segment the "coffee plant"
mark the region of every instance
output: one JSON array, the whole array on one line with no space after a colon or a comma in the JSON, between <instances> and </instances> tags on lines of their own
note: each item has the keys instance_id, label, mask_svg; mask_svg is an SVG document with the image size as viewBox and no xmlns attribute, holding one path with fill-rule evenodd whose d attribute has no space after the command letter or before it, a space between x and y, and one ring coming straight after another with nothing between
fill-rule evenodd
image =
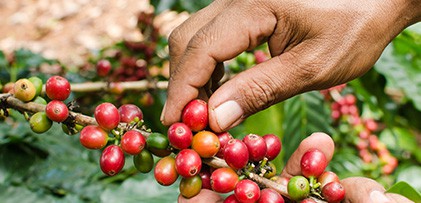
<instances>
[{"instance_id":1,"label":"coffee plant","mask_svg":"<svg viewBox=\"0 0 421 203\"><path fill-rule=\"evenodd\" d=\"M169 68L166 38L159 35L158 28L153 25L154 13L141 13L138 17L138 26L146 40L138 42L125 41L106 48L91 56L84 66L71 69L58 61L48 59L24 49L16 50L11 56L0 52L0 181L0 198L6 202L175 202L180 195L186 198L193 198L203 189L210 189L220 194L226 202L282 202L290 200L300 202L340 202L347 191L340 183L340 179L353 176L370 177L383 184L390 192L411 191L407 197L415 201L420 200L421 185L418 176L421 171L420 127L421 103L419 96L419 66L421 59L421 36L419 31L405 30L387 48L375 67L364 76L348 83L325 90L306 93L294 97L250 117L237 127L228 132L218 133L212 132L208 126L207 102L199 99L192 100L183 110L181 121L165 128L158 119L165 100ZM289 179L278 176L288 159L305 137L316 131L322 131L333 136L336 148L332 161L328 163L324 154L316 149L309 150L301 158L301 175ZM263 45L254 51L245 52L225 64L226 79L270 58L266 45ZM174 0L171 8L179 9L189 3ZM165 8L164 4L155 3L159 9Z\"/></svg>"}]
</instances>

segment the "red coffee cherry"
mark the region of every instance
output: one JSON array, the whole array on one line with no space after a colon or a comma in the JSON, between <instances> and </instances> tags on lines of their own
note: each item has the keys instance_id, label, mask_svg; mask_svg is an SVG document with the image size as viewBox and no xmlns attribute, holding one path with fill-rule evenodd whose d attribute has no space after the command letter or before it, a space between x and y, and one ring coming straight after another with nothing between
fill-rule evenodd
<instances>
[{"instance_id":1,"label":"red coffee cherry","mask_svg":"<svg viewBox=\"0 0 421 203\"><path fill-rule=\"evenodd\" d=\"M344 199L345 195L345 188L338 182L331 182L327 184L322 188L322 194L325 199L330 203L338 203L342 201Z\"/></svg>"},{"instance_id":2,"label":"red coffee cherry","mask_svg":"<svg viewBox=\"0 0 421 203\"><path fill-rule=\"evenodd\" d=\"M338 182L340 181L338 176L333 172L329 171L324 171L317 179L320 184L321 184L320 187L322 188L327 184L331 182Z\"/></svg>"},{"instance_id":3,"label":"red coffee cherry","mask_svg":"<svg viewBox=\"0 0 421 203\"><path fill-rule=\"evenodd\" d=\"M307 199L303 199L300 203L318 203L316 201L311 198L305 198Z\"/></svg>"},{"instance_id":4,"label":"red coffee cherry","mask_svg":"<svg viewBox=\"0 0 421 203\"><path fill-rule=\"evenodd\" d=\"M239 181L236 186L234 192L235 195L237 200L244 203L252 203L257 202L258 199L259 201L260 195L260 189L258 185L254 182L250 180L246 179L242 179L244 180Z\"/></svg>"},{"instance_id":5,"label":"red coffee cherry","mask_svg":"<svg viewBox=\"0 0 421 203\"><path fill-rule=\"evenodd\" d=\"M200 156L194 150L190 149L182 149L177 155L175 160L176 170L178 174L184 177L192 177L196 175L200 172L202 166L202 162Z\"/></svg>"},{"instance_id":6,"label":"red coffee cherry","mask_svg":"<svg viewBox=\"0 0 421 203\"><path fill-rule=\"evenodd\" d=\"M98 126L94 125L88 125L81 130L80 135L80 142L85 148L90 149L100 149L104 147L107 143L108 139L108 134L103 129Z\"/></svg>"},{"instance_id":7,"label":"red coffee cherry","mask_svg":"<svg viewBox=\"0 0 421 203\"><path fill-rule=\"evenodd\" d=\"M140 108L133 104L125 104L121 106L118 109L120 117L120 122L127 123L129 123L136 119L141 120L143 119L143 113Z\"/></svg>"},{"instance_id":8,"label":"red coffee cherry","mask_svg":"<svg viewBox=\"0 0 421 203\"><path fill-rule=\"evenodd\" d=\"M232 139L226 144L224 152L224 158L226 162L229 166L235 170L241 169L247 165L249 159L249 155L247 147L241 140L236 139Z\"/></svg>"},{"instance_id":9,"label":"red coffee cherry","mask_svg":"<svg viewBox=\"0 0 421 203\"><path fill-rule=\"evenodd\" d=\"M257 162L263 160L267 152L267 146L265 141L264 138L258 135L254 134L247 134L243 139L243 141L246 145L248 149L250 162L251 161Z\"/></svg>"},{"instance_id":10,"label":"red coffee cherry","mask_svg":"<svg viewBox=\"0 0 421 203\"><path fill-rule=\"evenodd\" d=\"M261 194L259 199L258 202L259 203L284 203L284 199L283 198L279 193L274 190L270 188L266 188L260 191Z\"/></svg>"},{"instance_id":11,"label":"red coffee cherry","mask_svg":"<svg viewBox=\"0 0 421 203\"><path fill-rule=\"evenodd\" d=\"M208 124L208 106L206 102L202 100L198 99L197 99L190 101L184 108L182 112L182 122L186 124L192 131L197 132L206 128Z\"/></svg>"},{"instance_id":12,"label":"red coffee cherry","mask_svg":"<svg viewBox=\"0 0 421 203\"><path fill-rule=\"evenodd\" d=\"M220 144L220 148L217 154L215 155L220 158L221 158L225 157L223 155L225 147L229 140L233 139L232 135L228 132L225 132L217 134Z\"/></svg>"},{"instance_id":13,"label":"red coffee cherry","mask_svg":"<svg viewBox=\"0 0 421 203\"><path fill-rule=\"evenodd\" d=\"M112 67L110 62L108 60L104 59L103 59L99 61L98 61L96 65L96 69L97 73L98 76L103 77L108 75Z\"/></svg>"},{"instance_id":14,"label":"red coffee cherry","mask_svg":"<svg viewBox=\"0 0 421 203\"><path fill-rule=\"evenodd\" d=\"M52 100L46 105L45 110L46 113L48 118L53 121L58 122L62 122L66 120L69 114L69 111L67 106L62 101L56 100Z\"/></svg>"},{"instance_id":15,"label":"red coffee cherry","mask_svg":"<svg viewBox=\"0 0 421 203\"><path fill-rule=\"evenodd\" d=\"M324 154L320 150L316 149L311 149L304 153L304 154L301 159L301 171L304 176L308 178L313 177L319 177L324 171L327 165L327 160Z\"/></svg>"},{"instance_id":16,"label":"red coffee cherry","mask_svg":"<svg viewBox=\"0 0 421 203\"><path fill-rule=\"evenodd\" d=\"M203 165L201 170L199 174L199 175L202 180L202 189L212 189L211 186L211 175L210 168L206 166L208 165Z\"/></svg>"},{"instance_id":17,"label":"red coffee cherry","mask_svg":"<svg viewBox=\"0 0 421 203\"><path fill-rule=\"evenodd\" d=\"M222 193L226 193L230 192L234 190L236 185L238 182L238 176L236 172L230 168L219 168L214 171L213 172L211 176L211 183L212 189L216 192Z\"/></svg>"},{"instance_id":18,"label":"red coffee cherry","mask_svg":"<svg viewBox=\"0 0 421 203\"><path fill-rule=\"evenodd\" d=\"M174 158L170 156L166 156L158 161L154 169L154 176L156 180L159 184L164 186L168 186L172 184L177 180L178 176L175 165L175 158Z\"/></svg>"},{"instance_id":19,"label":"red coffee cherry","mask_svg":"<svg viewBox=\"0 0 421 203\"><path fill-rule=\"evenodd\" d=\"M140 153L144 148L146 144L146 140L143 135L138 131L134 130L130 130L125 133L124 134L121 139L121 147L123 151L127 153L132 155L136 155Z\"/></svg>"},{"instance_id":20,"label":"red coffee cherry","mask_svg":"<svg viewBox=\"0 0 421 203\"><path fill-rule=\"evenodd\" d=\"M51 76L47 81L45 85L46 89L46 93L49 99L50 98L52 100L59 100L63 101L67 99L69 96L71 92L71 89L70 84L66 78L59 76Z\"/></svg>"},{"instance_id":21,"label":"red coffee cherry","mask_svg":"<svg viewBox=\"0 0 421 203\"><path fill-rule=\"evenodd\" d=\"M225 199L223 202L224 203L241 203L240 201L236 199L235 194L232 194L230 195L226 198Z\"/></svg>"},{"instance_id":22,"label":"red coffee cherry","mask_svg":"<svg viewBox=\"0 0 421 203\"><path fill-rule=\"evenodd\" d=\"M282 148L282 144L280 138L273 134L266 134L268 135L264 135L263 137L266 143L267 147L267 149L266 158L270 161L276 158L280 152Z\"/></svg>"},{"instance_id":23,"label":"red coffee cherry","mask_svg":"<svg viewBox=\"0 0 421 203\"><path fill-rule=\"evenodd\" d=\"M179 149L184 149L188 148L191 144L193 139L193 135L191 130L190 129L186 124L182 123L174 123L169 127L168 132L168 138L170 143L174 148Z\"/></svg>"},{"instance_id":24,"label":"red coffee cherry","mask_svg":"<svg viewBox=\"0 0 421 203\"><path fill-rule=\"evenodd\" d=\"M94 114L94 116L99 126L106 130L111 130L117 127L119 123L120 119L119 113L118 110L113 104L109 103L102 103L96 107Z\"/></svg>"},{"instance_id":25,"label":"red coffee cherry","mask_svg":"<svg viewBox=\"0 0 421 203\"><path fill-rule=\"evenodd\" d=\"M120 147L116 145L111 145L107 147L106 147L102 153L100 160L100 165L101 169L105 174L109 176L113 176L120 172L123 167L124 167L125 161L124 153Z\"/></svg>"},{"instance_id":26,"label":"red coffee cherry","mask_svg":"<svg viewBox=\"0 0 421 203\"><path fill-rule=\"evenodd\" d=\"M213 157L219 151L220 145L218 137L213 133L209 131L201 131L194 135L192 142L192 149L196 151L200 156L200 157L207 158Z\"/></svg>"}]
</instances>

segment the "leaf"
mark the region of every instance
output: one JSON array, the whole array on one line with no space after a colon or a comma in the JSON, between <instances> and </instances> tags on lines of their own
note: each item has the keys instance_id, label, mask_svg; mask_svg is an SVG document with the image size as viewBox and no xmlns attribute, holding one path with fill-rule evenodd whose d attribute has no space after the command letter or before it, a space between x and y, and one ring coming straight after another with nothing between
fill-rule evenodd
<instances>
[{"instance_id":1,"label":"leaf","mask_svg":"<svg viewBox=\"0 0 421 203\"><path fill-rule=\"evenodd\" d=\"M283 126L284 130L283 143L285 154L285 159L288 159L298 146L301 141L305 138L311 134L315 132L324 132L330 134L332 130L329 123L330 114L325 110L322 97L319 92L313 91L296 96L285 101L284 106L284 119Z\"/></svg>"},{"instance_id":2,"label":"leaf","mask_svg":"<svg viewBox=\"0 0 421 203\"><path fill-rule=\"evenodd\" d=\"M341 179L343 178L357 176L364 176L363 169L362 165L363 165L361 158L357 155L355 154L355 150L354 150L350 148L339 148L335 153L331 161L328 166L330 170L338 174L338 175Z\"/></svg>"},{"instance_id":3,"label":"leaf","mask_svg":"<svg viewBox=\"0 0 421 203\"><path fill-rule=\"evenodd\" d=\"M417 142L415 135L409 129L405 128L397 127L393 127L392 129L388 128L382 131L380 135L379 136L381 141L385 144L386 144L387 148L397 151L403 151L401 150L407 151L414 155L418 162L421 162L421 150L418 145Z\"/></svg>"},{"instance_id":4,"label":"leaf","mask_svg":"<svg viewBox=\"0 0 421 203\"><path fill-rule=\"evenodd\" d=\"M421 191L421 176L420 178L421 171L421 167L419 166L414 165L402 170L401 170L397 176L396 182L402 181L406 182L416 189L416 190Z\"/></svg>"},{"instance_id":5,"label":"leaf","mask_svg":"<svg viewBox=\"0 0 421 203\"><path fill-rule=\"evenodd\" d=\"M421 193L415 189L410 185L407 182L401 181L395 184L386 191L388 193L392 193L399 194L415 202L421 202Z\"/></svg>"}]
</instances>

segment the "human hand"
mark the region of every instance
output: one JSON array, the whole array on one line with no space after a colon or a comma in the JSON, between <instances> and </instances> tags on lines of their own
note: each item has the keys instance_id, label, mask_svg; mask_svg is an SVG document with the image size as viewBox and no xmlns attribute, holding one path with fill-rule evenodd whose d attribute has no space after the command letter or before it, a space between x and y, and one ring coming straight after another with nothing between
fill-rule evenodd
<instances>
[{"instance_id":1,"label":"human hand","mask_svg":"<svg viewBox=\"0 0 421 203\"><path fill-rule=\"evenodd\" d=\"M352 177L341 180L341 184L345 187L346 194L343 202L386 203L384 202L393 203L401 203L412 202L401 195L390 193L385 193L385 188L374 180L362 177ZM296 151L291 156L281 174L282 177L290 178L297 175L302 175L300 163L302 155L310 149L317 149L324 153L328 161L331 160L334 153L334 143L330 136L323 133L315 133L302 141ZM199 194L191 199L186 199L181 196L179 197L178 201L184 203L195 202L193 203L204 202L208 203L211 202L223 202L222 198L216 193L209 190L202 190Z\"/></svg>"},{"instance_id":2,"label":"human hand","mask_svg":"<svg viewBox=\"0 0 421 203\"><path fill-rule=\"evenodd\" d=\"M421 4L416 0L391 0L381 1L375 0L361 1L331 0L313 1L309 0L299 1L290 0L282 1L252 0L216 0L212 4L198 12L171 33L169 42L171 61L171 76L169 80L168 98L161 117L163 124L169 125L180 120L182 109L189 101L198 97L209 97L209 125L214 132L221 132L236 126L248 116L272 105L302 92L326 88L349 81L365 73L376 61L387 44L401 31L407 26L421 19ZM272 58L239 74L218 88L217 83L223 75L223 62L232 58L267 41Z\"/></svg>"}]
</instances>

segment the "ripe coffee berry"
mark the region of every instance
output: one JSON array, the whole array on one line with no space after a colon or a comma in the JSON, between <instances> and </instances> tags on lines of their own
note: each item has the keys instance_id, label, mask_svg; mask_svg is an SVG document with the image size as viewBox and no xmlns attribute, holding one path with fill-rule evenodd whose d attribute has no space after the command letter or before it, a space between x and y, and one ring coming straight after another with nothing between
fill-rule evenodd
<instances>
[{"instance_id":1,"label":"ripe coffee berry","mask_svg":"<svg viewBox=\"0 0 421 203\"><path fill-rule=\"evenodd\" d=\"M168 132L168 139L170 143L174 148L179 149L185 149L189 147L190 146L193 139L193 135L192 132L188 126L183 123L174 123L169 127Z\"/></svg>"},{"instance_id":2,"label":"ripe coffee berry","mask_svg":"<svg viewBox=\"0 0 421 203\"><path fill-rule=\"evenodd\" d=\"M172 184L177 180L178 176L175 165L175 158L174 158L170 156L166 156L158 161L154 169L154 176L156 180L159 184L164 186L168 186Z\"/></svg>"},{"instance_id":3,"label":"ripe coffee berry","mask_svg":"<svg viewBox=\"0 0 421 203\"><path fill-rule=\"evenodd\" d=\"M268 135L264 135L263 137L266 143L267 147L267 149L266 158L270 161L276 158L280 152L282 148L282 144L280 140L276 135L272 134L266 134Z\"/></svg>"},{"instance_id":4,"label":"ripe coffee berry","mask_svg":"<svg viewBox=\"0 0 421 203\"><path fill-rule=\"evenodd\" d=\"M247 165L249 159L249 155L247 147L241 140L236 139L232 139L226 144L224 152L224 158L226 162L229 166L235 170L241 169Z\"/></svg>"},{"instance_id":5,"label":"ripe coffee berry","mask_svg":"<svg viewBox=\"0 0 421 203\"><path fill-rule=\"evenodd\" d=\"M182 122L186 124L191 130L197 132L206 128L208 124L208 106L206 102L202 100L198 99L197 99L190 101L184 108L182 112Z\"/></svg>"},{"instance_id":6,"label":"ripe coffee berry","mask_svg":"<svg viewBox=\"0 0 421 203\"><path fill-rule=\"evenodd\" d=\"M219 151L220 145L218 137L213 133L209 131L201 131L194 135L192 142L192 149L196 151L200 156L200 157L207 158L213 157Z\"/></svg>"},{"instance_id":7,"label":"ripe coffee berry","mask_svg":"<svg viewBox=\"0 0 421 203\"><path fill-rule=\"evenodd\" d=\"M52 100L59 100L63 101L67 99L70 94L71 90L70 84L66 78L59 76L53 76L49 78L46 83L46 93L49 99L50 98Z\"/></svg>"},{"instance_id":8,"label":"ripe coffee berry","mask_svg":"<svg viewBox=\"0 0 421 203\"><path fill-rule=\"evenodd\" d=\"M124 167L125 161L124 153L120 147L116 145L110 145L103 150L100 160L100 165L101 169L105 174L109 176L113 176L120 172L123 167Z\"/></svg>"},{"instance_id":9,"label":"ripe coffee berry","mask_svg":"<svg viewBox=\"0 0 421 203\"><path fill-rule=\"evenodd\" d=\"M254 134L247 134L243 139L243 141L246 145L248 149L250 162L251 161L257 162L263 160L264 156L265 157L267 150L267 146L265 140L261 136Z\"/></svg>"},{"instance_id":10,"label":"ripe coffee berry","mask_svg":"<svg viewBox=\"0 0 421 203\"><path fill-rule=\"evenodd\" d=\"M103 77L108 75L112 67L110 62L108 60L104 59L99 61L98 61L96 65L96 67L97 75Z\"/></svg>"},{"instance_id":11,"label":"ripe coffee berry","mask_svg":"<svg viewBox=\"0 0 421 203\"><path fill-rule=\"evenodd\" d=\"M201 171L200 170L199 175L202 181L202 189L211 189L211 179L210 179L211 177L210 168L206 166L208 165L203 165Z\"/></svg>"},{"instance_id":12,"label":"ripe coffee berry","mask_svg":"<svg viewBox=\"0 0 421 203\"><path fill-rule=\"evenodd\" d=\"M96 107L94 114L94 116L99 126L106 130L111 130L117 127L120 121L120 116L118 110L113 104L109 103L102 103Z\"/></svg>"},{"instance_id":13,"label":"ripe coffee berry","mask_svg":"<svg viewBox=\"0 0 421 203\"><path fill-rule=\"evenodd\" d=\"M324 154L320 150L316 149L311 149L304 153L304 154L301 159L300 165L301 167L301 171L304 176L308 178L313 177L319 177L324 171L327 165L327 160Z\"/></svg>"},{"instance_id":14,"label":"ripe coffee berry","mask_svg":"<svg viewBox=\"0 0 421 203\"><path fill-rule=\"evenodd\" d=\"M252 203L257 202L257 201L260 197L260 189L258 185L254 182L250 180L246 179L239 181L236 186L234 192L236 199L244 203Z\"/></svg>"},{"instance_id":15,"label":"ripe coffee berry","mask_svg":"<svg viewBox=\"0 0 421 203\"><path fill-rule=\"evenodd\" d=\"M270 188L266 188L260 191L261 194L259 199L257 203L284 203L284 199L283 198L279 193L274 190Z\"/></svg>"},{"instance_id":16,"label":"ripe coffee berry","mask_svg":"<svg viewBox=\"0 0 421 203\"><path fill-rule=\"evenodd\" d=\"M135 130L130 130L126 132L121 139L121 147L123 151L129 154L134 155L139 154L144 148L146 144L146 140L140 132Z\"/></svg>"},{"instance_id":17,"label":"ripe coffee berry","mask_svg":"<svg viewBox=\"0 0 421 203\"><path fill-rule=\"evenodd\" d=\"M46 105L45 110L47 117L53 121L58 122L62 122L66 120L69 114L69 111L67 106L62 101L56 100L52 100Z\"/></svg>"},{"instance_id":18,"label":"ripe coffee berry","mask_svg":"<svg viewBox=\"0 0 421 203\"><path fill-rule=\"evenodd\" d=\"M317 179L317 180L320 184L321 189L322 188L327 184L331 182L338 182L340 181L338 176L333 172L329 171L324 171Z\"/></svg>"},{"instance_id":19,"label":"ripe coffee berry","mask_svg":"<svg viewBox=\"0 0 421 203\"><path fill-rule=\"evenodd\" d=\"M230 195L226 198L225 199L223 202L224 203L241 203L240 201L236 199L235 194L232 194Z\"/></svg>"},{"instance_id":20,"label":"ripe coffee berry","mask_svg":"<svg viewBox=\"0 0 421 203\"><path fill-rule=\"evenodd\" d=\"M217 154L215 155L220 158L221 158L225 157L223 155L225 147L229 140L233 139L232 135L228 132L225 132L217 134L220 144L220 148Z\"/></svg>"},{"instance_id":21,"label":"ripe coffee berry","mask_svg":"<svg viewBox=\"0 0 421 203\"><path fill-rule=\"evenodd\" d=\"M330 203L338 203L342 201L344 199L345 195L345 190L343 186L338 182L331 182L327 184L322 188L322 194L325 199Z\"/></svg>"},{"instance_id":22,"label":"ripe coffee berry","mask_svg":"<svg viewBox=\"0 0 421 203\"><path fill-rule=\"evenodd\" d=\"M14 97L24 102L26 102L32 100L36 95L36 91L35 87L32 82L31 82L27 79L20 79L14 83L14 85L13 87Z\"/></svg>"},{"instance_id":23,"label":"ripe coffee berry","mask_svg":"<svg viewBox=\"0 0 421 203\"><path fill-rule=\"evenodd\" d=\"M236 172L230 168L219 168L212 172L211 177L211 183L212 189L216 192L223 193L227 193L233 191L239 180L238 181L238 176Z\"/></svg>"},{"instance_id":24,"label":"ripe coffee berry","mask_svg":"<svg viewBox=\"0 0 421 203\"><path fill-rule=\"evenodd\" d=\"M124 123L129 123L133 121L137 118L138 120L142 120L143 118L143 113L140 108L133 104L125 104L121 106L118 109L120 116L120 121Z\"/></svg>"},{"instance_id":25,"label":"ripe coffee berry","mask_svg":"<svg viewBox=\"0 0 421 203\"><path fill-rule=\"evenodd\" d=\"M108 139L108 134L103 129L98 126L94 125L88 125L81 130L80 135L80 142L85 148L90 149L100 149L104 147L107 143Z\"/></svg>"},{"instance_id":26,"label":"ripe coffee berry","mask_svg":"<svg viewBox=\"0 0 421 203\"><path fill-rule=\"evenodd\" d=\"M176 170L178 174L184 177L191 177L197 175L200 171L202 166L202 162L200 156L194 150L190 149L182 149L177 155L175 161L176 166Z\"/></svg>"}]
</instances>

